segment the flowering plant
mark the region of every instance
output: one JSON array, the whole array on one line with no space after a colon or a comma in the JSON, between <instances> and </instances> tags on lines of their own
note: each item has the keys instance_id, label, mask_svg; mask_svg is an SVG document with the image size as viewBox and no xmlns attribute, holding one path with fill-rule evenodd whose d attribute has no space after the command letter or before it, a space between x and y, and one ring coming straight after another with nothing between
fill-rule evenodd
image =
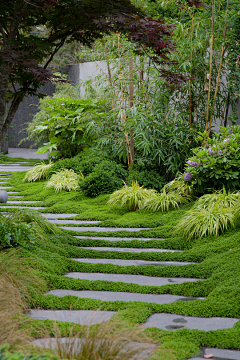
<instances>
[{"instance_id":1,"label":"flowering plant","mask_svg":"<svg viewBox=\"0 0 240 360\"><path fill-rule=\"evenodd\" d=\"M184 175L184 181L188 182L192 182L196 190L200 193L205 193L209 189L222 189L223 185L227 189L234 190L240 188L240 126L233 126L230 128L220 127L219 133L214 133L212 138L207 138L207 132L200 133L198 140L202 142L202 146L194 149L193 150L194 155L186 163Z\"/></svg>"}]
</instances>

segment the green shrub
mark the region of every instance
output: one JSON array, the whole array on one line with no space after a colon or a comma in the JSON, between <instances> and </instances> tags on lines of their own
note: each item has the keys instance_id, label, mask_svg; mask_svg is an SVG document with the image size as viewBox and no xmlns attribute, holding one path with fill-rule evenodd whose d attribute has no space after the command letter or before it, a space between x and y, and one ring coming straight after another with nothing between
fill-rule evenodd
<instances>
[{"instance_id":1,"label":"green shrub","mask_svg":"<svg viewBox=\"0 0 240 360\"><path fill-rule=\"evenodd\" d=\"M64 169L52 175L46 186L47 188L52 186L55 190L55 192L63 191L61 190L72 191L76 191L79 187L79 182L80 176L76 174L73 170L68 170ZM83 174L82 177L83 179Z\"/></svg>"},{"instance_id":2,"label":"green shrub","mask_svg":"<svg viewBox=\"0 0 240 360\"><path fill-rule=\"evenodd\" d=\"M27 355L20 352L10 353L8 350L9 347L7 343L6 345L3 345L0 349L0 360L59 360L59 357L50 353L43 354L39 355L35 355L31 354Z\"/></svg>"},{"instance_id":3,"label":"green shrub","mask_svg":"<svg viewBox=\"0 0 240 360\"><path fill-rule=\"evenodd\" d=\"M16 224L12 222L8 219L1 217L0 220L0 250L4 248L8 248L22 246L26 248L30 247L32 243L34 243L36 239L34 235L31 231L31 226L23 223L21 224Z\"/></svg>"},{"instance_id":4,"label":"green shrub","mask_svg":"<svg viewBox=\"0 0 240 360\"><path fill-rule=\"evenodd\" d=\"M52 164L51 169L50 167L46 174L46 179L50 179L51 176L59 171L63 169L73 170L75 173L79 174L81 173L80 162L80 158L79 156L75 156L75 157L68 159L59 160Z\"/></svg>"},{"instance_id":5,"label":"green shrub","mask_svg":"<svg viewBox=\"0 0 240 360\"><path fill-rule=\"evenodd\" d=\"M145 187L143 188L158 190L156 191L161 191L165 183L164 177L162 176L157 172L153 170L148 171L146 170L143 171L131 170L127 178L127 184L131 184L133 180L139 184L139 185Z\"/></svg>"},{"instance_id":6,"label":"green shrub","mask_svg":"<svg viewBox=\"0 0 240 360\"><path fill-rule=\"evenodd\" d=\"M94 167L93 171L100 171L98 170L111 171L117 177L124 180L126 179L128 172L124 169L123 165L119 164L118 165L115 161L109 160L103 160L103 161Z\"/></svg>"},{"instance_id":7,"label":"green shrub","mask_svg":"<svg viewBox=\"0 0 240 360\"><path fill-rule=\"evenodd\" d=\"M23 180L23 182L34 182L38 180L45 179L48 173L53 165L51 162L49 164L45 164L43 161L41 164L36 164L33 168L28 171L27 172Z\"/></svg>"},{"instance_id":8,"label":"green shrub","mask_svg":"<svg viewBox=\"0 0 240 360\"><path fill-rule=\"evenodd\" d=\"M120 188L122 184L122 180L117 177L116 177L114 173L110 171L106 171L100 168L93 172L87 176L85 178L80 185L80 187L83 192L86 196L92 197L96 197L102 194L109 194L116 190Z\"/></svg>"},{"instance_id":9,"label":"green shrub","mask_svg":"<svg viewBox=\"0 0 240 360\"><path fill-rule=\"evenodd\" d=\"M95 156L91 157L85 157L81 160L79 165L81 169L81 171L84 176L88 176L90 174L94 171L95 166L101 164L101 163L103 160L103 158L99 156Z\"/></svg>"},{"instance_id":10,"label":"green shrub","mask_svg":"<svg viewBox=\"0 0 240 360\"><path fill-rule=\"evenodd\" d=\"M141 206L141 204L151 197L156 197L156 193L155 190L153 190L145 189L136 182L132 182L132 186L128 186L125 184L123 188L111 194L110 199L108 202L109 205L114 206L121 206L122 208L126 208L130 211L134 211L138 210Z\"/></svg>"},{"instance_id":11,"label":"green shrub","mask_svg":"<svg viewBox=\"0 0 240 360\"><path fill-rule=\"evenodd\" d=\"M230 128L220 127L219 134L214 132L213 139L207 138L207 132L202 133L199 139L204 145L193 150L194 156L188 159L185 169L185 173L184 180L188 183L193 183L194 188L200 193L204 193L209 189L214 189L218 190L223 188L223 186L231 190L240 189L240 150L239 152L240 144L240 126L234 126Z\"/></svg>"}]
</instances>

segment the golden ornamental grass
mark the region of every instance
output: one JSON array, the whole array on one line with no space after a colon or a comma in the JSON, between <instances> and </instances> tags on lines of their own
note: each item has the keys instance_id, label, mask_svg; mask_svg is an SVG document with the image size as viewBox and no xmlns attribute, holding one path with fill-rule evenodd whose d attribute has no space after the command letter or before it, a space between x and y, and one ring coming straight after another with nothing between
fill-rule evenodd
<instances>
[{"instance_id":1,"label":"golden ornamental grass","mask_svg":"<svg viewBox=\"0 0 240 360\"><path fill-rule=\"evenodd\" d=\"M55 190L55 192L61 192L62 190L69 191L76 191L79 187L79 182L80 176L75 173L72 169L64 169L52 175L46 186L46 188L53 187Z\"/></svg>"},{"instance_id":2,"label":"golden ornamental grass","mask_svg":"<svg viewBox=\"0 0 240 360\"><path fill-rule=\"evenodd\" d=\"M43 162L39 164L36 164L33 168L28 171L27 172L23 180L23 182L34 182L46 178L46 174L48 170L53 165L51 162L48 164L46 164Z\"/></svg>"}]
</instances>

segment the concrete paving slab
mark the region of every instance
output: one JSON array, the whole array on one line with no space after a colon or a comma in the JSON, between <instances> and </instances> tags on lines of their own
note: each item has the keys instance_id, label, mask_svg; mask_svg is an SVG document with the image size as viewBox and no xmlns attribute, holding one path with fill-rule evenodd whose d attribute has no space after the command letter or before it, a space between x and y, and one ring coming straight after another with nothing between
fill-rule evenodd
<instances>
[{"instance_id":1,"label":"concrete paving slab","mask_svg":"<svg viewBox=\"0 0 240 360\"><path fill-rule=\"evenodd\" d=\"M0 167L5 166L20 166L20 163L2 163L4 164L0 164Z\"/></svg>"},{"instance_id":2,"label":"concrete paving slab","mask_svg":"<svg viewBox=\"0 0 240 360\"><path fill-rule=\"evenodd\" d=\"M4 178L8 176L12 176L12 173L6 174L5 172L4 174L0 174L0 178Z\"/></svg>"},{"instance_id":3,"label":"concrete paving slab","mask_svg":"<svg viewBox=\"0 0 240 360\"><path fill-rule=\"evenodd\" d=\"M100 240L116 241L120 241L125 240L123 241L136 240L141 240L145 241L154 240L166 240L162 238L156 239L158 238L134 238L128 237L130 238L122 237L99 237L77 236L73 236L76 238L83 239Z\"/></svg>"},{"instance_id":4,"label":"concrete paving slab","mask_svg":"<svg viewBox=\"0 0 240 360\"><path fill-rule=\"evenodd\" d=\"M149 230L149 228L120 228L102 227L62 227L66 230L81 231L89 231L104 232L108 232L125 231L131 231L131 232L143 230Z\"/></svg>"},{"instance_id":5,"label":"concrete paving slab","mask_svg":"<svg viewBox=\"0 0 240 360\"><path fill-rule=\"evenodd\" d=\"M27 171L33 168L31 167L33 166L0 166L0 171L3 172L18 172Z\"/></svg>"},{"instance_id":6,"label":"concrete paving slab","mask_svg":"<svg viewBox=\"0 0 240 360\"><path fill-rule=\"evenodd\" d=\"M50 220L50 219L63 218L68 217L66 218L70 217L73 217L79 215L77 214L50 214L52 213L44 214L46 213L42 214L42 216L43 216Z\"/></svg>"},{"instance_id":7,"label":"concrete paving slab","mask_svg":"<svg viewBox=\"0 0 240 360\"><path fill-rule=\"evenodd\" d=\"M48 348L52 350L60 348L64 353L67 353L69 358L78 358L77 353L81 353L81 347L82 343L85 343L85 339L77 338L62 338L58 339L54 338L48 338L50 339L43 338L45 339L38 339L33 341L32 344L39 347ZM153 352L157 348L157 344L142 343L130 341L125 347L120 350L121 354L113 357L120 358L121 355L124 360L127 355L128 350L132 352L131 360L146 360L150 358ZM99 338L99 344L102 349L104 342ZM98 340L94 344L95 352L98 347ZM107 339L106 346L109 347L109 339ZM113 345L114 347L114 340Z\"/></svg>"},{"instance_id":8,"label":"concrete paving slab","mask_svg":"<svg viewBox=\"0 0 240 360\"><path fill-rule=\"evenodd\" d=\"M46 209L46 207L37 207L21 206L1 206L0 204L0 208L3 209L11 209L9 208L16 209L24 209L39 210Z\"/></svg>"},{"instance_id":9,"label":"concrete paving slab","mask_svg":"<svg viewBox=\"0 0 240 360\"><path fill-rule=\"evenodd\" d=\"M184 316L172 314L161 313L159 314L154 314L149 317L146 323L141 326L145 328L154 327L161 329L168 330L175 330L185 328L202 330L206 331L222 329L232 328L239 319L234 318L214 317L209 318L190 316Z\"/></svg>"},{"instance_id":10,"label":"concrete paving slab","mask_svg":"<svg viewBox=\"0 0 240 360\"><path fill-rule=\"evenodd\" d=\"M110 264L124 266L137 266L144 265L163 266L167 266L172 265L179 266L191 264L197 264L199 263L191 262L187 262L167 261L153 261L137 260L133 260L113 259L107 259L81 258L73 258L72 260L85 263L102 264Z\"/></svg>"},{"instance_id":11,"label":"concrete paving slab","mask_svg":"<svg viewBox=\"0 0 240 360\"><path fill-rule=\"evenodd\" d=\"M201 279L185 278L176 278L158 277L154 277L139 275L117 274L92 273L72 272L63 275L70 278L78 279L82 279L94 281L96 280L117 282L130 283L141 285L156 286L168 285L173 284L180 284L185 282L189 282L202 281Z\"/></svg>"},{"instance_id":12,"label":"concrete paving slab","mask_svg":"<svg viewBox=\"0 0 240 360\"><path fill-rule=\"evenodd\" d=\"M146 248L130 248L112 247L77 247L83 249L87 249L103 251L109 251L128 252L137 253L146 252L172 252L183 252L183 250L172 250L164 249Z\"/></svg>"},{"instance_id":13,"label":"concrete paving slab","mask_svg":"<svg viewBox=\"0 0 240 360\"><path fill-rule=\"evenodd\" d=\"M37 150L37 149L19 148L9 148L8 150L8 154L5 155L12 158L21 157L25 159L47 159L49 154L49 152L41 154L34 154Z\"/></svg>"},{"instance_id":14,"label":"concrete paving slab","mask_svg":"<svg viewBox=\"0 0 240 360\"><path fill-rule=\"evenodd\" d=\"M16 200L11 200L9 201L8 202L8 203L13 204L21 204L19 203L23 204L22 203L26 204L35 203L42 203L42 201L33 201L19 200L14 201Z\"/></svg>"},{"instance_id":15,"label":"concrete paving slab","mask_svg":"<svg viewBox=\"0 0 240 360\"><path fill-rule=\"evenodd\" d=\"M100 291L89 291L81 290L81 291L61 289L56 289L48 292L44 295L55 295L61 297L67 296L69 295L76 296L80 298L85 298L96 299L104 301L122 301L126 302L137 301L149 303L153 303L164 304L171 303L177 301L186 301L200 299L204 298L187 297L174 295L164 294L148 294L134 293L122 292Z\"/></svg>"},{"instance_id":16,"label":"concrete paving slab","mask_svg":"<svg viewBox=\"0 0 240 360\"><path fill-rule=\"evenodd\" d=\"M205 359L204 356L205 355L213 354L213 357L211 357L211 360L240 360L240 351L238 350L223 349L211 348L202 348L200 354L197 355L197 356L190 359L188 360L200 360Z\"/></svg>"},{"instance_id":17,"label":"concrete paving slab","mask_svg":"<svg viewBox=\"0 0 240 360\"><path fill-rule=\"evenodd\" d=\"M34 319L47 320L47 319L52 320L69 322L73 322L81 325L85 325L98 324L103 323L109 320L117 312L111 311L103 311L81 310L48 310L36 309L32 309L27 311L26 315Z\"/></svg>"},{"instance_id":18,"label":"concrete paving slab","mask_svg":"<svg viewBox=\"0 0 240 360\"><path fill-rule=\"evenodd\" d=\"M74 224L76 225L81 224L94 224L99 223L102 221L97 221L81 220L48 220L51 222L57 224Z\"/></svg>"},{"instance_id":19,"label":"concrete paving slab","mask_svg":"<svg viewBox=\"0 0 240 360\"><path fill-rule=\"evenodd\" d=\"M8 198L24 198L24 196L20 196L8 195ZM8 194L9 194L9 193L8 192Z\"/></svg>"},{"instance_id":20,"label":"concrete paving slab","mask_svg":"<svg viewBox=\"0 0 240 360\"><path fill-rule=\"evenodd\" d=\"M8 187L10 186L0 186L0 190L14 189L13 188L12 186Z\"/></svg>"}]
</instances>

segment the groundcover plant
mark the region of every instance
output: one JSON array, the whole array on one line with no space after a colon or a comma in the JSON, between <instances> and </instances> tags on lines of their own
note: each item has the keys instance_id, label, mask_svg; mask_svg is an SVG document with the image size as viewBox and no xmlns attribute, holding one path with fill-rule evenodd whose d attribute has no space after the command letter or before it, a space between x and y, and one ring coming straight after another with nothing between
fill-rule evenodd
<instances>
[{"instance_id":1,"label":"groundcover plant","mask_svg":"<svg viewBox=\"0 0 240 360\"><path fill-rule=\"evenodd\" d=\"M179 209L160 212L129 211L124 209L112 208L108 205L109 195L102 195L96 198L89 198L80 193L63 191L57 194L51 189L45 189L46 181L27 184L22 182L25 173L14 174L7 185L11 184L14 190L26 200L41 200L46 209L40 211L44 213L77 213L76 219L89 221L98 220L96 227L119 227L127 229L115 232L114 237L120 237L117 241L96 239L100 234L95 231L68 231L62 228L58 234L48 233L44 239L41 237L27 248L23 246L18 248L18 254L45 284L50 291L55 289L109 291L140 294L169 294L173 295L206 298L201 300L179 301L167 304L150 303L139 301L107 301L71 296L59 297L55 295L44 295L44 290L40 292L30 292L28 307L54 310L59 309L111 310L117 312L120 319L127 322L129 327L144 323L152 313L166 313L187 316L240 318L239 303L240 286L239 275L240 259L239 227L227 231L221 235L193 239L189 241L181 235L173 233L175 226L190 209L194 207L194 203L183 205ZM231 349L240 349L240 325L237 321L232 328L210 331L183 329L173 331L150 328L143 331L152 339L156 341L158 346L153 356L157 359L187 359L198 353L200 346L204 346ZM157 286L111 281L77 279L63 276L66 272L142 275L154 278L161 277L178 277L200 279L196 281ZM127 266L81 262L81 258L162 261L192 262L191 264L158 266L147 265ZM54 322L50 320L34 320L26 317L27 321L23 325L33 337L42 337L47 328L50 334L54 336ZM72 325L77 332L83 327L65 322L57 322L62 336L68 336ZM109 250L117 247L142 250L140 252ZM153 249L185 250L177 252L158 252ZM112 231L102 231L100 236L113 237ZM134 232L126 230L129 228L149 228ZM71 235L80 235L84 238L76 238ZM143 251L150 248L154 250L148 252ZM10 208L3 211L13 212ZM89 224L76 225L84 227ZM101 250L93 248L101 246Z\"/></svg>"}]
</instances>

